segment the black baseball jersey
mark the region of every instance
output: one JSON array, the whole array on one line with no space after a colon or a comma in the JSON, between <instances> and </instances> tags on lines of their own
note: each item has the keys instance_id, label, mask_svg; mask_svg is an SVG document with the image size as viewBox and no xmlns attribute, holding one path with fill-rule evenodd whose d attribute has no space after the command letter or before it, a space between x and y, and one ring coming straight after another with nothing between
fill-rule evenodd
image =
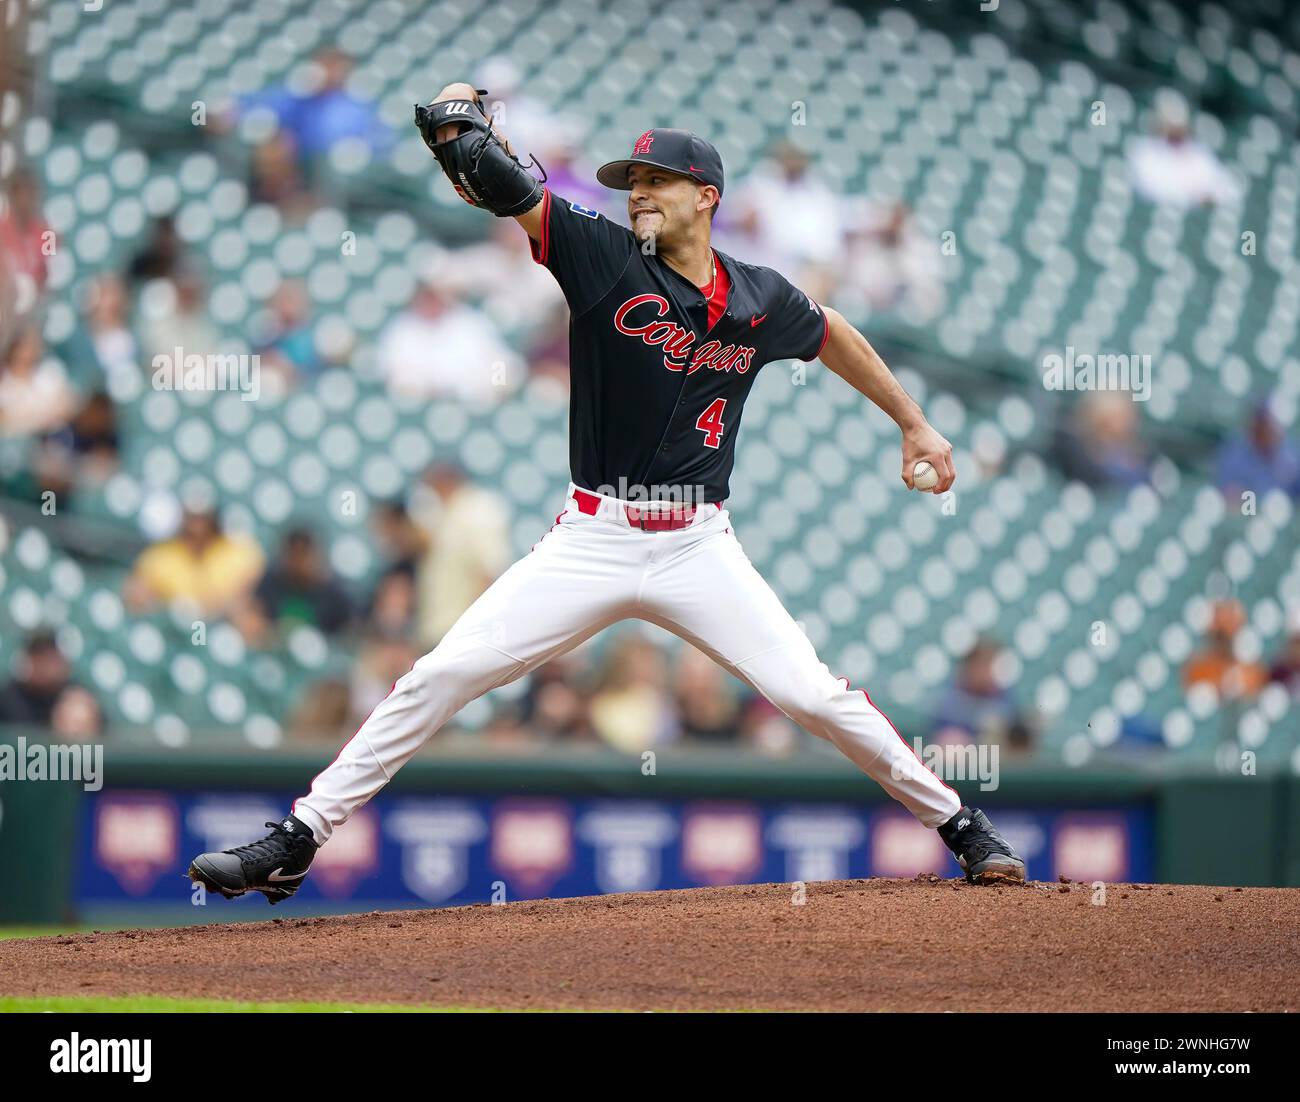
<instances>
[{"instance_id":1,"label":"black baseball jersey","mask_svg":"<svg viewBox=\"0 0 1300 1102\"><path fill-rule=\"evenodd\" d=\"M772 269L741 262L715 251L731 282L725 310L709 331L707 302L702 290L653 254L646 255L631 230L546 190L540 240L531 241L533 256L554 274L570 307L570 461L572 482L585 489L619 498L716 502L726 500L743 406L760 366L777 359L816 359L825 343L829 322L819 306Z\"/></svg>"}]
</instances>

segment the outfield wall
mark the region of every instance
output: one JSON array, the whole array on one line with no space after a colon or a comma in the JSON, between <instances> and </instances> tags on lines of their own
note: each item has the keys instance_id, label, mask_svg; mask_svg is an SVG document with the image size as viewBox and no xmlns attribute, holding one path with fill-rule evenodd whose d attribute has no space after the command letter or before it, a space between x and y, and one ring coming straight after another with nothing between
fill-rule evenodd
<instances>
[{"instance_id":1,"label":"outfield wall","mask_svg":"<svg viewBox=\"0 0 1300 1102\"><path fill-rule=\"evenodd\" d=\"M954 874L957 869L938 840L846 762L819 754L779 760L668 748L659 751L650 775L641 759L595 750L534 750L504 756L439 752L417 757L324 848L293 908L301 913L437 906L734 883ZM333 754L315 748L266 753L107 748L99 792L69 781L0 781L0 922L189 922L213 917L183 874L193 853L250 841L282 813ZM1285 773L1238 778L1150 763L1110 769L1001 768L997 790L980 793L978 782L956 783L968 803L986 808L1027 860L1031 878L1113 883L1147 881L1236 885L1300 885L1300 780ZM265 917L261 897L232 905L223 917Z\"/></svg>"}]
</instances>

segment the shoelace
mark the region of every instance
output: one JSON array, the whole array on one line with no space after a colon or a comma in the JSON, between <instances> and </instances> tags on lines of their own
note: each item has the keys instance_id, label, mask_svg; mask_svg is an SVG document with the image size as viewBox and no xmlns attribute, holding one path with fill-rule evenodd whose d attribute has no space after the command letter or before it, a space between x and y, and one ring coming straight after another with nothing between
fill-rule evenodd
<instances>
[{"instance_id":1,"label":"shoelace","mask_svg":"<svg viewBox=\"0 0 1300 1102\"><path fill-rule=\"evenodd\" d=\"M293 849L293 837L276 822L268 821L263 825L272 828L272 833L265 838L233 849L228 852L241 858L248 857L254 859L269 856L287 843Z\"/></svg>"},{"instance_id":2,"label":"shoelace","mask_svg":"<svg viewBox=\"0 0 1300 1102\"><path fill-rule=\"evenodd\" d=\"M1009 855L1013 852L1007 842L993 828L972 828L976 833L964 847L965 853L977 860L981 860L993 853L999 853Z\"/></svg>"}]
</instances>

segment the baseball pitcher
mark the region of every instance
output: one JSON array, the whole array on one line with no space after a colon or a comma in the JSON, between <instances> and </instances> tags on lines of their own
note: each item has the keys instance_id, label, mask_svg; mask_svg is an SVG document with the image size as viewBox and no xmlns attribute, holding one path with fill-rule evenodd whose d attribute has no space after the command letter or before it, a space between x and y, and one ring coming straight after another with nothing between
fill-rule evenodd
<instances>
[{"instance_id":1,"label":"baseball pitcher","mask_svg":"<svg viewBox=\"0 0 1300 1102\"><path fill-rule=\"evenodd\" d=\"M687 131L655 127L637 137L628 156L599 168L599 183L628 193L629 229L553 193L526 170L490 122L474 87L457 82L416 112L416 125L458 193L472 205L517 221L530 238L533 258L552 272L569 304L571 364L570 484L555 526L464 613L431 653L418 660L282 820L261 841L193 859L189 876L228 898L258 890L272 903L296 893L320 844L381 789L426 741L468 702L564 653L613 623L633 617L662 626L706 653L808 731L829 741L945 842L971 882L1024 881L1024 863L981 811L964 806L957 793L923 765L867 694L831 672L743 551L725 506L744 404L759 369L769 361L818 359L892 418L902 433L902 480L913 489L919 463L929 463L933 493L945 493L955 480L950 444L931 426L864 337L838 313L813 301L775 271L732 258L711 248L711 223L724 191L723 164L712 144Z\"/></svg>"}]
</instances>

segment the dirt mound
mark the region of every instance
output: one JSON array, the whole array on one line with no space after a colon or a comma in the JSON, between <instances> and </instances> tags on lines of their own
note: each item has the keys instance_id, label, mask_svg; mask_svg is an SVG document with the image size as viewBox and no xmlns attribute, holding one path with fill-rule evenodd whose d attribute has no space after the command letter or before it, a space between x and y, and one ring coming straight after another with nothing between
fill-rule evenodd
<instances>
[{"instance_id":1,"label":"dirt mound","mask_svg":"<svg viewBox=\"0 0 1300 1102\"><path fill-rule=\"evenodd\" d=\"M511 1008L678 1009L1149 1011L1275 1011L1300 1009L1300 890L1128 885L1108 885L1102 906L1089 886L1037 883L1022 887L980 888L924 876L915 880L879 879L811 884L800 906L790 885L765 885L301 919L284 903L270 921L0 942L0 994L142 994L270 1000L370 1001Z\"/></svg>"}]
</instances>

